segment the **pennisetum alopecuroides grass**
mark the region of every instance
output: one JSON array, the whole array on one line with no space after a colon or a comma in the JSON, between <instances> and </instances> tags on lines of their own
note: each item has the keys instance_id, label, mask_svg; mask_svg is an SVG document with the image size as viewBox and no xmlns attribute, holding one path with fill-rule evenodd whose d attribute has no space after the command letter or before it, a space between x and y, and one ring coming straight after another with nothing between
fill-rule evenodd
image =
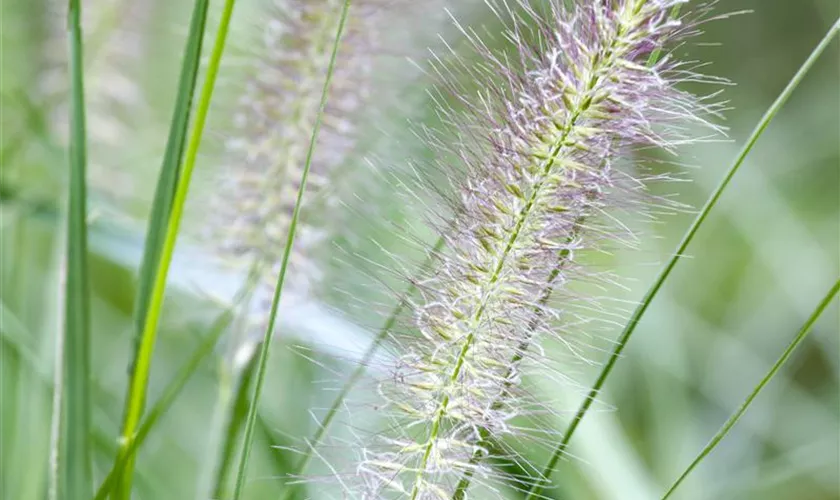
<instances>
[{"instance_id":1,"label":"pennisetum alopecuroides grass","mask_svg":"<svg viewBox=\"0 0 840 500\"><path fill-rule=\"evenodd\" d=\"M494 55L479 39L464 31L483 58L484 66L467 70L474 81L491 81L494 74L503 75L499 87L478 92L474 100L463 96L467 113L442 112L457 126L454 156L468 171L458 196L455 227L446 237L448 251L435 274L421 284L422 299L415 312L422 339L408 345L392 379L383 382L379 390L397 414L396 434L364 448L359 470L368 498L406 495L411 499L464 498L471 477L490 477L481 459L487 454L486 438L520 432L513 419L540 410L539 402L529 400L517 391L523 362L538 357L537 338L554 334L551 322L570 308L555 309L547 300L554 289L582 276L576 254L599 246L606 231L591 220L621 200L619 193L628 181L618 166L633 161L632 151L645 147L671 148L674 144L690 140L682 128L689 123L707 125L703 117L716 109L675 87L678 82L703 78L667 56L647 65L656 50L691 33L694 25L670 17L681 1L630 1L578 4L569 10L559 3L550 3L547 19L525 7L528 23L509 11L514 26L506 35L517 49L516 59ZM535 24L538 32L529 40L525 27Z\"/></svg>"},{"instance_id":2,"label":"pennisetum alopecuroides grass","mask_svg":"<svg viewBox=\"0 0 840 500\"><path fill-rule=\"evenodd\" d=\"M654 147L668 149L693 138L685 124L707 126L704 117L718 109L674 88L675 84L699 78L689 67L681 66L664 47L692 33L694 25L672 15L682 1L629 0L578 5L567 9L566 2L554 1L546 11L508 12L513 26L508 34L518 51L513 61L488 49L471 31L463 30L482 58L481 68L460 68L478 83L500 75L502 83L471 95L452 84L467 111L441 110L458 132L451 137L456 166L467 173L454 200L458 217L432 253L433 270L412 285L422 293L418 301L403 299L393 317L404 307L413 310L419 337L398 345L403 350L393 380L382 380L380 391L402 428L363 443L364 458L358 468L366 497L467 498L471 481L485 482L494 475L487 462L498 451L491 441L510 435L529 435L519 419L548 410L538 401L531 401L521 388L521 376L541 361L540 338L564 335L561 325L575 312L569 304L556 305L549 297L557 290L568 299L565 289L576 280L594 280L578 256L612 244L611 229L600 218L634 199L626 188L641 183L628 172L638 165L640 149ZM602 375L554 455L558 458L606 378L642 314L738 166L734 166L631 321ZM364 364L356 370L318 429L312 448L318 444L348 389L364 371ZM291 219L296 220L313 155L314 133L302 182L291 184L298 192ZM533 475L528 498L540 494L557 459L540 475ZM136 433L114 470L119 472L136 447ZM292 244L263 246L282 250L282 269L288 266ZM276 288L269 322L275 321L281 287ZM294 474L304 473L312 454L307 453ZM259 377L265 367L267 343L262 343ZM378 338L384 338L395 323L390 317ZM295 223L285 225L290 243L294 239ZM259 389L247 425L252 428ZM741 162L762 130L758 131L737 164ZM319 105L323 110L328 82ZM270 210L274 215L288 215L282 210ZM268 269L278 261L268 257ZM240 471L237 492L245 475Z\"/></svg>"}]
</instances>

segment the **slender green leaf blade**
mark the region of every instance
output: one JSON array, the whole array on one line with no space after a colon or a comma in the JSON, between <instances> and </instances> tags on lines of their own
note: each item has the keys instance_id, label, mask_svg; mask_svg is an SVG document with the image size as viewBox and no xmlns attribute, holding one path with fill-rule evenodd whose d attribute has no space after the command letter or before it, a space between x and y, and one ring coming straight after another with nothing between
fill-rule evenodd
<instances>
[{"instance_id":1,"label":"slender green leaf blade","mask_svg":"<svg viewBox=\"0 0 840 500\"><path fill-rule=\"evenodd\" d=\"M90 317L87 260L86 193L86 144L85 103L83 79L83 56L80 0L69 0L68 27L70 54L69 60L71 85L69 208L68 212L66 276L65 289L64 372L63 417L59 461L61 482L59 487L62 498L88 498L92 491L92 462L90 432L90 388L91 382L90 359Z\"/></svg>"},{"instance_id":2,"label":"slender green leaf blade","mask_svg":"<svg viewBox=\"0 0 840 500\"><path fill-rule=\"evenodd\" d=\"M115 463L126 459L123 455L136 423L133 407L138 407L142 413L145 395L145 383L141 394L131 389L136 386L137 370L141 333L145 324L156 271L158 266L177 184L180 177L180 171L198 73L209 0L195 0L189 32L184 52L175 104L165 151L157 183L149 224L147 230L134 311L136 334L130 368L128 396L125 403L122 443ZM129 457L129 462L118 479L117 498L128 499L130 495L133 460Z\"/></svg>"},{"instance_id":3,"label":"slender green leaf blade","mask_svg":"<svg viewBox=\"0 0 840 500\"><path fill-rule=\"evenodd\" d=\"M154 345L164 298L166 282L180 226L180 220L185 204L190 182L202 136L229 25L234 0L229 0L226 5L226 11L221 23L205 81L203 86L195 121L187 150L182 172L178 182L172 205L172 209L156 270L147 313L140 340L126 419L126 431L131 431L136 425L142 413ZM131 432L126 432L123 437L130 438Z\"/></svg>"},{"instance_id":4,"label":"slender green leaf blade","mask_svg":"<svg viewBox=\"0 0 840 500\"><path fill-rule=\"evenodd\" d=\"M157 268L161 250L180 172L193 98L200 64L200 58L209 0L196 0L179 79L178 91L162 165L158 179L146 236L144 252L139 274L140 278L135 307L135 325L139 334L144 324L154 277L153 271Z\"/></svg>"}]
</instances>

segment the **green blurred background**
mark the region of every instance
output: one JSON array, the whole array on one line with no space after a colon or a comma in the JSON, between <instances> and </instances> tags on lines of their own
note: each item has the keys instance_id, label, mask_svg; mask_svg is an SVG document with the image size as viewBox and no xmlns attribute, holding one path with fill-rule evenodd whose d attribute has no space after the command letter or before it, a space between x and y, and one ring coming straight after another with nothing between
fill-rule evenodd
<instances>
[{"instance_id":1,"label":"green blurred background","mask_svg":"<svg viewBox=\"0 0 840 500\"><path fill-rule=\"evenodd\" d=\"M600 401L583 424L557 474L549 499L657 499L770 367L840 272L840 109L838 47L836 40L769 128L643 320ZM66 173L62 133L63 46L61 9L43 0L5 0L0 8L2 44L0 170L0 306L2 337L0 363L0 494L5 500L46 498L55 338L59 323L57 266L62 230L55 212L62 204ZM166 134L190 3L185 0L93 0L85 2L89 107L95 111L91 119L92 251L97 479L107 470L116 448L131 340L131 312L143 227ZM818 322L811 335L732 432L677 493L680 499L840 499L839 311L835 301ZM750 9L754 12L704 25L705 34L680 52L709 63L705 71L736 83L723 89L729 138L686 147L679 159L690 182L651 186L656 193L677 193L679 202L700 207L762 114L840 14L837 0L725 0L715 8L721 13ZM313 337L312 328L290 325L273 348L246 498L279 498L296 455L286 449L314 432L315 423L352 367L353 351L340 348L351 333L331 328ZM334 191L350 205L321 218L341 220L345 230L322 255L331 286L322 299L361 326L376 326L400 285L398 277L365 277L361 262L382 258L382 251L405 252L408 262L420 258L421 252L405 246L394 227L415 228L421 216L405 209L376 176L353 179ZM383 28L383 40L398 40L377 52L377 84L394 91L378 105L347 171L359 174L367 157L387 165L432 155L405 130L406 119L434 124L434 113L424 92L430 84L403 56L422 58L439 30L458 47L458 35L442 15L444 3L434 1L411 13L394 8L393 21ZM196 375L140 451L135 499L192 498L206 450L225 346ZM178 286L171 290L154 363L149 397L153 402L223 309L206 298L208 281L229 292L237 283L195 263L194 256L211 251L196 245L182 253L173 270ZM641 248L598 260L623 277L624 288L607 291L615 299L604 303L613 324L593 331L587 357L600 363L629 313L690 222L691 213L664 216L653 224L638 222ZM237 8L234 29L191 202L203 203L202 183L218 165L216 144L227 135L243 65L258 43L268 2L242 0ZM559 412L549 423L560 432L599 367L576 364L573 383L563 387L544 377L528 383ZM479 1L451 5L463 22L498 29ZM341 468L342 445L352 438L352 427L339 423L323 452L329 463ZM298 490L299 498L340 498L334 485L316 483ZM531 443L513 446L534 464L543 464L549 446ZM363 402L372 385L361 383L356 398ZM365 311L347 296L376 302ZM352 418L364 420L370 411L361 403ZM424 242L434 238L422 230L410 236ZM315 464L314 475L330 475L324 464ZM519 494L503 486L502 493L514 500Z\"/></svg>"}]
</instances>

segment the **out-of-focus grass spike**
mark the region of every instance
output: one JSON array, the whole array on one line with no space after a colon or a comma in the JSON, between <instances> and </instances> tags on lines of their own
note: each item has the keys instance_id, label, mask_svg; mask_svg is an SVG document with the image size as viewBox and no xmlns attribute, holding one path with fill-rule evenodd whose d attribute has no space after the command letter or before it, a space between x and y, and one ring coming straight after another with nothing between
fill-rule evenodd
<instances>
[{"instance_id":1,"label":"out-of-focus grass spike","mask_svg":"<svg viewBox=\"0 0 840 500\"><path fill-rule=\"evenodd\" d=\"M259 360L255 377L254 393L250 403L243 442L233 495L233 500L238 500L241 496L247 474L248 463L257 419L258 407L267 364L268 354L290 257L294 245L297 225L308 178L325 109L327 104L329 91L335 68L340 45L350 9L350 0L344 0L337 26L327 71L323 84L317 113L309 142L305 163L302 171L296 199L289 226L268 320L268 324L259 351Z\"/></svg>"}]
</instances>

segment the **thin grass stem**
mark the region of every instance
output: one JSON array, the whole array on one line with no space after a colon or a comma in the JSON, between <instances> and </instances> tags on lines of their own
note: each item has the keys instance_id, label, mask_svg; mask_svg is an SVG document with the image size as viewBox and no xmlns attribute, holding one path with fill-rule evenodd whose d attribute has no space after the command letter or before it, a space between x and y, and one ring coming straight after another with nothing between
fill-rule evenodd
<instances>
[{"instance_id":1,"label":"thin grass stem","mask_svg":"<svg viewBox=\"0 0 840 500\"><path fill-rule=\"evenodd\" d=\"M567 447L575 431L598 395L642 317L701 226L717 203L733 177L770 123L790 97L820 56L829 45L840 29L839 19L828 32L763 116L740 152L683 237L675 252L656 278L652 286L646 293L632 315L618 339L605 365L574 417L540 476L530 490L525 500L530 500L539 496L548 484L549 478Z\"/></svg>"},{"instance_id":2,"label":"thin grass stem","mask_svg":"<svg viewBox=\"0 0 840 500\"><path fill-rule=\"evenodd\" d=\"M308 443L307 450L296 467L293 475L301 475L305 473L314 455L314 450L321 442L347 396L364 374L382 343L395 325L397 320L408 305L410 299L417 290L416 282L412 281L402 295L397 304L391 312L369 347L363 355L358 365L344 384L324 417L319 424L318 428ZM420 274L429 269L445 246L445 239L442 235L437 240L420 267ZM285 499L290 500L291 491L285 495Z\"/></svg>"},{"instance_id":3,"label":"thin grass stem","mask_svg":"<svg viewBox=\"0 0 840 500\"><path fill-rule=\"evenodd\" d=\"M228 482L238 446L238 438L247 414L249 406L248 398L252 387L253 376L256 370L257 356L252 356L238 378L236 390L233 398L231 416L228 422L221 454L219 470L212 498L219 499L227 498Z\"/></svg>"},{"instance_id":4,"label":"thin grass stem","mask_svg":"<svg viewBox=\"0 0 840 500\"><path fill-rule=\"evenodd\" d=\"M65 320L63 316L59 318L55 334L53 369L52 405L50 427L50 438L47 480L47 500L58 500L59 491L61 442L63 412L64 362L64 344L65 340L63 324ZM66 268L63 264L63 260L59 257L59 298L56 304L63 304L66 285L62 286L66 279ZM8 320L5 314L4 307L0 306L0 312L3 316L4 325ZM32 364L33 368L37 366L36 357L32 356L28 361ZM67 249L59 247L58 252L62 256Z\"/></svg>"},{"instance_id":5,"label":"thin grass stem","mask_svg":"<svg viewBox=\"0 0 840 500\"><path fill-rule=\"evenodd\" d=\"M288 231L287 239L273 297L268 323L259 351L259 358L255 379L255 385L246 422L245 432L233 496L234 500L239 500L244 485L256 423L260 396L265 377L268 355L289 260L294 242L296 230L307 182L328 96L330 84L334 73L338 52L350 8L350 0L345 0L342 9L319 104L319 108L309 143L306 158Z\"/></svg>"},{"instance_id":6,"label":"thin grass stem","mask_svg":"<svg viewBox=\"0 0 840 500\"><path fill-rule=\"evenodd\" d=\"M219 467L226 435L226 430L230 424L232 416L235 389L234 385L236 376L231 368L226 362L222 361L219 368L219 385L215 404L210 421L202 462L201 470L198 475L195 500L203 500L220 497L212 495L221 472Z\"/></svg>"},{"instance_id":7,"label":"thin grass stem","mask_svg":"<svg viewBox=\"0 0 840 500\"><path fill-rule=\"evenodd\" d=\"M760 392L770 381L790 357L794 351L806 338L814 324L836 296L840 290L840 279L838 279L831 288L775 363L733 414L729 418L715 435L667 491L663 496L662 500L668 499L676 490L693 470L704 460L728 433L740 419Z\"/></svg>"},{"instance_id":8,"label":"thin grass stem","mask_svg":"<svg viewBox=\"0 0 840 500\"><path fill-rule=\"evenodd\" d=\"M145 237L144 250L139 271L139 280L134 308L134 319L135 336L131 364L129 368L128 395L123 412L123 426L121 442L114 464L123 463L115 491L115 499L127 500L130 496L133 466L133 457L126 455L132 431L129 418L136 411L131 405L137 406L135 398L142 396L132 394L137 374L140 341L147 317L149 302L154 284L155 272L159 264L161 250L179 177L200 61L204 31L206 23L209 0L195 0L179 78L178 91L163 159L155 191L149 223ZM144 403L141 399L139 409L142 414Z\"/></svg>"}]
</instances>

